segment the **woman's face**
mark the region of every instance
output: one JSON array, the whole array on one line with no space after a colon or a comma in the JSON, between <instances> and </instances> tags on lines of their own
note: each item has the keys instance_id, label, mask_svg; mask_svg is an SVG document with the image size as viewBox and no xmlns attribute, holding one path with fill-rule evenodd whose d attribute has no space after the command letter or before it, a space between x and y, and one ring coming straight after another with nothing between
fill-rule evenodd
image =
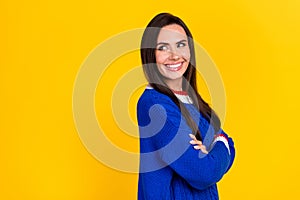
<instances>
[{"instance_id":1,"label":"woman's face","mask_svg":"<svg viewBox=\"0 0 300 200\"><path fill-rule=\"evenodd\" d=\"M171 24L173 25L168 25L162 28L158 36L157 40L157 44L155 53L156 57L156 63L159 71L164 78L166 82L182 81L182 77L186 70L189 64L190 58L190 52L189 48L187 35L182 27L176 24Z\"/></svg>"}]
</instances>

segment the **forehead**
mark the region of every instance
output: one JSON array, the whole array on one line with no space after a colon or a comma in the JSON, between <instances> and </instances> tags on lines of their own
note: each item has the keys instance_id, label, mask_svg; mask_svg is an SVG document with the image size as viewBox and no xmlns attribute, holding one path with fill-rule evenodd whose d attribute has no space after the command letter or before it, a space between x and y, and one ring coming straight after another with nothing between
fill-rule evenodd
<instances>
[{"instance_id":1,"label":"forehead","mask_svg":"<svg viewBox=\"0 0 300 200\"><path fill-rule=\"evenodd\" d=\"M157 42L166 42L168 43L177 42L181 40L187 40L187 36L184 29L179 25L175 24L171 24L171 25L164 26L160 31L157 40Z\"/></svg>"}]
</instances>

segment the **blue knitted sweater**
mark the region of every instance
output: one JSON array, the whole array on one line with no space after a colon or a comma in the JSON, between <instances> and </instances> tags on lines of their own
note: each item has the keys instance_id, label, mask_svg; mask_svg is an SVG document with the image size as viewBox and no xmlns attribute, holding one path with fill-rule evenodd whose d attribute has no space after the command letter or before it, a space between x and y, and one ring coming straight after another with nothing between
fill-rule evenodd
<instances>
[{"instance_id":1,"label":"blue knitted sweater","mask_svg":"<svg viewBox=\"0 0 300 200\"><path fill-rule=\"evenodd\" d=\"M235 151L233 141L221 129L219 132L226 136L227 142L218 141L213 142L216 133L213 128L198 111L193 104L183 101L195 122L198 124L201 135L204 140L203 142L209 150L209 154L204 154L199 150L195 150L189 142L191 139L188 134L192 132L190 128L181 114L179 109L173 101L167 96L153 89L147 88L138 101L137 110L137 114L140 136L140 169L138 185L138 200L215 200L219 199L216 184L230 168L233 162L235 155Z\"/></svg>"}]
</instances>

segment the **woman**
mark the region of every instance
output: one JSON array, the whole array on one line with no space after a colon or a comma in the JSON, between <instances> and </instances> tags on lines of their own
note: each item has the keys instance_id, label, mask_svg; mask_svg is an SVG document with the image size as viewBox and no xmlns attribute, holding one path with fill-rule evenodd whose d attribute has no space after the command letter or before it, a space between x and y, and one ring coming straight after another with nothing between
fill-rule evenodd
<instances>
[{"instance_id":1,"label":"woman","mask_svg":"<svg viewBox=\"0 0 300 200\"><path fill-rule=\"evenodd\" d=\"M191 33L183 21L177 17L167 13L160 13L151 20L143 34L141 45L141 57L145 76L149 84L138 101L137 112L140 136L140 169L138 187L138 199L142 200L181 199L185 200L196 199L210 200L219 198L216 184L230 168L234 160L235 152L233 141L220 127L220 121L218 117L206 102L202 99L197 90L196 81L196 71L194 45Z\"/></svg>"}]
</instances>

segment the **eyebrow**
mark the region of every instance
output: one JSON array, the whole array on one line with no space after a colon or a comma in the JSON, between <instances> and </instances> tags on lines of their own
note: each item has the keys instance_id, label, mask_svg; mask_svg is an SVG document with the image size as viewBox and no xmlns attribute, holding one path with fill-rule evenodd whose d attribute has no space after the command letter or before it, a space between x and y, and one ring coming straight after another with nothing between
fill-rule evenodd
<instances>
[{"instance_id":1,"label":"eyebrow","mask_svg":"<svg viewBox=\"0 0 300 200\"><path fill-rule=\"evenodd\" d=\"M158 42L156 46L161 45L169 45L169 43L165 42L159 42L159 44ZM181 40L177 42L176 43L176 44L184 42L186 42L188 41L184 39L182 40Z\"/></svg>"}]
</instances>

